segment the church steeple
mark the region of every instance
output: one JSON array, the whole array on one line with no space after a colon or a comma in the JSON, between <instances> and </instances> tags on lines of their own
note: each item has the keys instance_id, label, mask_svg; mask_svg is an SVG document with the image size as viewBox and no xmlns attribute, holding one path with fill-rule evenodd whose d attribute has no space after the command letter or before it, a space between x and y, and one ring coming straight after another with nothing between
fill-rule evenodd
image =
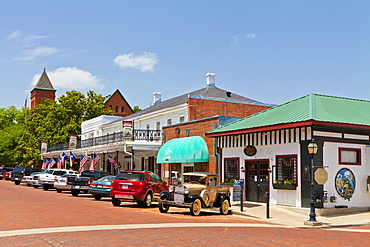
<instances>
[{"instance_id":1,"label":"church steeple","mask_svg":"<svg viewBox=\"0 0 370 247\"><path fill-rule=\"evenodd\" d=\"M46 71L45 67L44 70L34 88L31 92L31 99L30 110L34 109L36 105L40 104L42 100L42 99L46 99L55 100L55 93L56 91L53 86L46 72Z\"/></svg>"}]
</instances>

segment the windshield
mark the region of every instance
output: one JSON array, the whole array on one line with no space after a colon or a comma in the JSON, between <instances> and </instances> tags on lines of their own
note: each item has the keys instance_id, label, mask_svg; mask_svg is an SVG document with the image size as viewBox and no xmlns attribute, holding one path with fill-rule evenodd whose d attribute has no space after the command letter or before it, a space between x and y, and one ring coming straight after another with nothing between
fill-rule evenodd
<instances>
[{"instance_id":1,"label":"windshield","mask_svg":"<svg viewBox=\"0 0 370 247\"><path fill-rule=\"evenodd\" d=\"M143 181L145 178L144 174L140 173L126 172L122 172L118 174L115 179L121 180L136 181Z\"/></svg>"},{"instance_id":2,"label":"windshield","mask_svg":"<svg viewBox=\"0 0 370 247\"><path fill-rule=\"evenodd\" d=\"M110 182L116 177L112 176L105 176L107 177L103 177L97 180L97 181L106 182Z\"/></svg>"},{"instance_id":3,"label":"windshield","mask_svg":"<svg viewBox=\"0 0 370 247\"><path fill-rule=\"evenodd\" d=\"M46 170L42 172L42 173L46 174L44 173L49 174L50 174L54 171L52 170Z\"/></svg>"},{"instance_id":4,"label":"windshield","mask_svg":"<svg viewBox=\"0 0 370 247\"><path fill-rule=\"evenodd\" d=\"M187 183L194 183L201 184L205 185L206 183L206 177L202 176L196 176L184 175L184 182Z\"/></svg>"},{"instance_id":5,"label":"windshield","mask_svg":"<svg viewBox=\"0 0 370 247\"><path fill-rule=\"evenodd\" d=\"M54 171L53 175L60 176L66 174L66 171Z\"/></svg>"}]
</instances>

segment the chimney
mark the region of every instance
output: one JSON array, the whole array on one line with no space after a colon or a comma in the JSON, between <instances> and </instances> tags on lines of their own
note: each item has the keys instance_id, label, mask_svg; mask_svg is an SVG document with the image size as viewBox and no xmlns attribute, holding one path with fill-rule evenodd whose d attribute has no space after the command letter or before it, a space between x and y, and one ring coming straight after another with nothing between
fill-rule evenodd
<instances>
[{"instance_id":1,"label":"chimney","mask_svg":"<svg viewBox=\"0 0 370 247\"><path fill-rule=\"evenodd\" d=\"M207 73L206 75L207 87L215 87L215 74L213 73Z\"/></svg>"},{"instance_id":2,"label":"chimney","mask_svg":"<svg viewBox=\"0 0 370 247\"><path fill-rule=\"evenodd\" d=\"M163 93L159 92L154 92L153 95L154 96L154 100L153 105L154 105L161 102L161 94Z\"/></svg>"}]
</instances>

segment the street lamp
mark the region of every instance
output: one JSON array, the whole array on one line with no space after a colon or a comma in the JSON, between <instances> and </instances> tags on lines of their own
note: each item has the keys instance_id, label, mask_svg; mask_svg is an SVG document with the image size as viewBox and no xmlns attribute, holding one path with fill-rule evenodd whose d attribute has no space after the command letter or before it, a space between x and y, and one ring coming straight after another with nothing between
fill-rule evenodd
<instances>
[{"instance_id":1,"label":"street lamp","mask_svg":"<svg viewBox=\"0 0 370 247\"><path fill-rule=\"evenodd\" d=\"M308 153L311 154L311 188L310 207L310 211L308 223L313 225L317 225L314 223L317 223L316 218L315 207L314 188L314 156L317 152L318 151L318 147L316 143L312 140L308 145Z\"/></svg>"}]
</instances>

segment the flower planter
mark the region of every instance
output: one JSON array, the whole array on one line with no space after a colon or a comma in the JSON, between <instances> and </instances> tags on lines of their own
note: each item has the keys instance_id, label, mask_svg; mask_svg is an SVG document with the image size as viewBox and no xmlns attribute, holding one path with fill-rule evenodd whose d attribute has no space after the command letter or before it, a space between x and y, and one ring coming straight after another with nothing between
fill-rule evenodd
<instances>
[{"instance_id":1,"label":"flower planter","mask_svg":"<svg viewBox=\"0 0 370 247\"><path fill-rule=\"evenodd\" d=\"M276 189L291 190L296 190L296 184L273 184L273 188Z\"/></svg>"}]
</instances>

